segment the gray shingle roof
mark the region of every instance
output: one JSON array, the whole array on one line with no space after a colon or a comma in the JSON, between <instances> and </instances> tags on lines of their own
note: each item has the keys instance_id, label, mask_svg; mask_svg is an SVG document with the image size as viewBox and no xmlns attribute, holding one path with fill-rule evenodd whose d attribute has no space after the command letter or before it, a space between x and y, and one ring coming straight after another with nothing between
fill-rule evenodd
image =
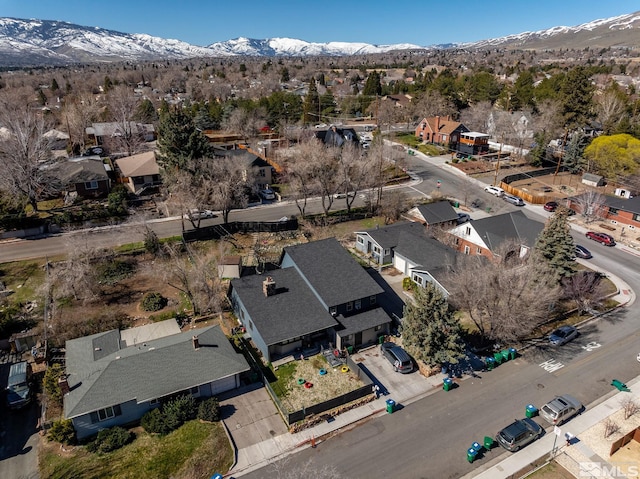
<instances>
[{"instance_id":1,"label":"gray shingle roof","mask_svg":"<svg viewBox=\"0 0 640 479\"><path fill-rule=\"evenodd\" d=\"M334 237L308 243L285 247L283 251L283 257L288 256L294 263L299 272L328 306L342 305L348 302L383 293L384 291L366 272L340 244Z\"/></svg>"},{"instance_id":2,"label":"gray shingle roof","mask_svg":"<svg viewBox=\"0 0 640 479\"><path fill-rule=\"evenodd\" d=\"M387 313L381 308L380 307L347 317L340 315L338 319L340 323L345 327L337 332L337 334L342 337L369 329L373 328L373 327L386 324L391 322L391 319Z\"/></svg>"},{"instance_id":3,"label":"gray shingle roof","mask_svg":"<svg viewBox=\"0 0 640 479\"><path fill-rule=\"evenodd\" d=\"M458 220L456 212L448 201L439 201L437 202L417 206L417 208L425 220L428 225L434 225Z\"/></svg>"},{"instance_id":4,"label":"gray shingle roof","mask_svg":"<svg viewBox=\"0 0 640 479\"><path fill-rule=\"evenodd\" d=\"M218 325L210 327L168 336L130 347L120 348L119 331L114 330L68 341L66 345L66 369L71 390L64 398L65 418L71 418L107 407L133 400L141 402L161 397L224 378L249 370L249 366L243 356L235 351ZM198 334L200 348L196 350L191 343L193 334Z\"/></svg>"},{"instance_id":5,"label":"gray shingle roof","mask_svg":"<svg viewBox=\"0 0 640 479\"><path fill-rule=\"evenodd\" d=\"M476 220L474 220L472 224L476 231L485 242L491 251L495 251L503 243L507 241L516 240L521 244L530 247L534 246L537 238L544 227L544 224L526 217L523 212L517 211Z\"/></svg>"},{"instance_id":6,"label":"gray shingle roof","mask_svg":"<svg viewBox=\"0 0 640 479\"><path fill-rule=\"evenodd\" d=\"M55 176L59 181L65 185L72 183L82 183L92 181L104 181L109 179L108 174L102 161L99 157L93 158L86 157L82 158L77 158L66 160L56 164L50 168L50 174Z\"/></svg>"},{"instance_id":7,"label":"gray shingle roof","mask_svg":"<svg viewBox=\"0 0 640 479\"><path fill-rule=\"evenodd\" d=\"M394 248L397 246L400 235L405 232L409 232L416 235L423 235L425 227L421 223L413 222L400 222L393 224L356 233L366 233L379 245L383 248Z\"/></svg>"},{"instance_id":8,"label":"gray shingle roof","mask_svg":"<svg viewBox=\"0 0 640 479\"><path fill-rule=\"evenodd\" d=\"M337 326L337 322L323 306L295 268L291 267L272 271L267 275L251 275L231 280L231 288L235 290L239 296L256 328L267 345L277 344L283 341L320 331ZM272 278L276 284L276 294L266 297L263 292L262 285L267 276Z\"/></svg>"},{"instance_id":9,"label":"gray shingle roof","mask_svg":"<svg viewBox=\"0 0 640 479\"><path fill-rule=\"evenodd\" d=\"M452 249L432 238L422 235L416 235L409 232L404 232L399 237L398 244L395 249L395 254L399 255L419 265L424 269L432 273L437 270L447 270L455 264L458 253Z\"/></svg>"}]
</instances>

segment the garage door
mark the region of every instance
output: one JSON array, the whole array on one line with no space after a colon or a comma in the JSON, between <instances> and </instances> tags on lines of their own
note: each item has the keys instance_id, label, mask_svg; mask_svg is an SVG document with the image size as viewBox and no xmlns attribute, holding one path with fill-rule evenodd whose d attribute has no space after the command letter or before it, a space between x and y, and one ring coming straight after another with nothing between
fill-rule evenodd
<instances>
[{"instance_id":1,"label":"garage door","mask_svg":"<svg viewBox=\"0 0 640 479\"><path fill-rule=\"evenodd\" d=\"M212 384L212 394L214 395L236 388L236 379L235 381L236 375L221 379L217 381Z\"/></svg>"},{"instance_id":2,"label":"garage door","mask_svg":"<svg viewBox=\"0 0 640 479\"><path fill-rule=\"evenodd\" d=\"M406 262L404 259L397 256L394 256L394 267L401 272L406 275Z\"/></svg>"}]
</instances>

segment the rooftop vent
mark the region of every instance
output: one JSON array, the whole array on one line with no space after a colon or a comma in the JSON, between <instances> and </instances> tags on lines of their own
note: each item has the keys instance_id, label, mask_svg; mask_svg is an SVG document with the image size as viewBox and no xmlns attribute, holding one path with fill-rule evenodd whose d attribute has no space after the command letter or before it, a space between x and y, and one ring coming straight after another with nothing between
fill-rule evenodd
<instances>
[{"instance_id":1,"label":"rooftop vent","mask_svg":"<svg viewBox=\"0 0 640 479\"><path fill-rule=\"evenodd\" d=\"M265 296L265 297L269 297L275 294L276 290L276 283L272 277L268 276L263 282L263 292Z\"/></svg>"}]
</instances>

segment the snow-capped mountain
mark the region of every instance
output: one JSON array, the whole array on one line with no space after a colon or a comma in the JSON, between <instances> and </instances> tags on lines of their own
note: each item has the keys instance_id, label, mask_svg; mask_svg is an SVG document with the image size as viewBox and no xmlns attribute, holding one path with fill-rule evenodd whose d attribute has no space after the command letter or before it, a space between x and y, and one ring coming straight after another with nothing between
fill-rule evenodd
<instances>
[{"instance_id":1,"label":"snow-capped mountain","mask_svg":"<svg viewBox=\"0 0 640 479\"><path fill-rule=\"evenodd\" d=\"M213 44L207 47L195 46L185 42L142 34L130 34L94 27L87 27L58 21L26 20L11 18L0 18L0 66L62 65L70 63L156 60L239 55L266 56L291 56L324 55L337 56L384 52L392 50L423 48L418 46L406 44L377 46L364 43L311 43L300 40L281 38L258 40L242 38Z\"/></svg>"},{"instance_id":2,"label":"snow-capped mountain","mask_svg":"<svg viewBox=\"0 0 640 479\"><path fill-rule=\"evenodd\" d=\"M297 39L283 38L259 39L240 38L211 44L207 47L223 55L273 56L315 56L319 55L332 56L339 56L363 54L382 53L394 50L425 49L421 46L410 44L376 45L364 43L333 42L325 43L312 43Z\"/></svg>"},{"instance_id":3,"label":"snow-capped mountain","mask_svg":"<svg viewBox=\"0 0 640 479\"><path fill-rule=\"evenodd\" d=\"M580 49L588 47L595 48L622 47L640 48L640 12L608 18L596 20L573 27L559 26L544 30L516 34L470 43L458 44L459 48L485 48L492 47L538 49L548 49L567 48Z\"/></svg>"}]
</instances>

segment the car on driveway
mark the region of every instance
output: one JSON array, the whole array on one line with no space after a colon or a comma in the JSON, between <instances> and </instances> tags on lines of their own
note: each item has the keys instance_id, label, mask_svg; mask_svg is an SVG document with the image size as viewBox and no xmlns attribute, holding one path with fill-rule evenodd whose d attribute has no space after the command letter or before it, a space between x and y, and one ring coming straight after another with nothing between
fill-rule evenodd
<instances>
[{"instance_id":1,"label":"car on driveway","mask_svg":"<svg viewBox=\"0 0 640 479\"><path fill-rule=\"evenodd\" d=\"M543 207L545 211L552 212L554 212L558 207L559 206L557 202L555 201L550 201L546 203L545 203Z\"/></svg>"},{"instance_id":2,"label":"car on driveway","mask_svg":"<svg viewBox=\"0 0 640 479\"><path fill-rule=\"evenodd\" d=\"M616 243L614 238L612 236L605 233L591 231L586 232L586 237L607 246L615 246Z\"/></svg>"},{"instance_id":3,"label":"car on driveway","mask_svg":"<svg viewBox=\"0 0 640 479\"><path fill-rule=\"evenodd\" d=\"M471 220L470 214L458 212L457 215L457 220L456 220L458 225L465 223Z\"/></svg>"},{"instance_id":4,"label":"car on driveway","mask_svg":"<svg viewBox=\"0 0 640 479\"><path fill-rule=\"evenodd\" d=\"M383 355L393 366L395 371L406 374L413 372L413 362L411 358L402 347L392 342L385 342L381 344L380 348Z\"/></svg>"},{"instance_id":5,"label":"car on driveway","mask_svg":"<svg viewBox=\"0 0 640 479\"><path fill-rule=\"evenodd\" d=\"M549 336L549 341L552 345L557 346L563 345L576 338L579 334L578 330L574 326L566 325L558 328L553 331Z\"/></svg>"},{"instance_id":6,"label":"car on driveway","mask_svg":"<svg viewBox=\"0 0 640 479\"><path fill-rule=\"evenodd\" d=\"M496 441L508 451L515 452L542 436L544 432L543 428L530 418L524 418L515 421L500 431L496 436Z\"/></svg>"},{"instance_id":7,"label":"car on driveway","mask_svg":"<svg viewBox=\"0 0 640 479\"><path fill-rule=\"evenodd\" d=\"M502 188L490 185L484 188L484 191L494 195L498 197L500 197L504 194L504 190Z\"/></svg>"},{"instance_id":8,"label":"car on driveway","mask_svg":"<svg viewBox=\"0 0 640 479\"><path fill-rule=\"evenodd\" d=\"M575 245L575 254L577 258L587 259L591 259L592 255L588 249L580 245Z\"/></svg>"},{"instance_id":9,"label":"car on driveway","mask_svg":"<svg viewBox=\"0 0 640 479\"><path fill-rule=\"evenodd\" d=\"M524 206L525 202L520 197L513 195L508 194L504 194L502 197L505 201L512 204L516 206Z\"/></svg>"},{"instance_id":10,"label":"car on driveway","mask_svg":"<svg viewBox=\"0 0 640 479\"><path fill-rule=\"evenodd\" d=\"M583 407L582 403L572 396L567 394L563 395L557 396L552 400L544 405L540 410L540 416L553 425L560 425L567 421L580 412Z\"/></svg>"}]
</instances>

